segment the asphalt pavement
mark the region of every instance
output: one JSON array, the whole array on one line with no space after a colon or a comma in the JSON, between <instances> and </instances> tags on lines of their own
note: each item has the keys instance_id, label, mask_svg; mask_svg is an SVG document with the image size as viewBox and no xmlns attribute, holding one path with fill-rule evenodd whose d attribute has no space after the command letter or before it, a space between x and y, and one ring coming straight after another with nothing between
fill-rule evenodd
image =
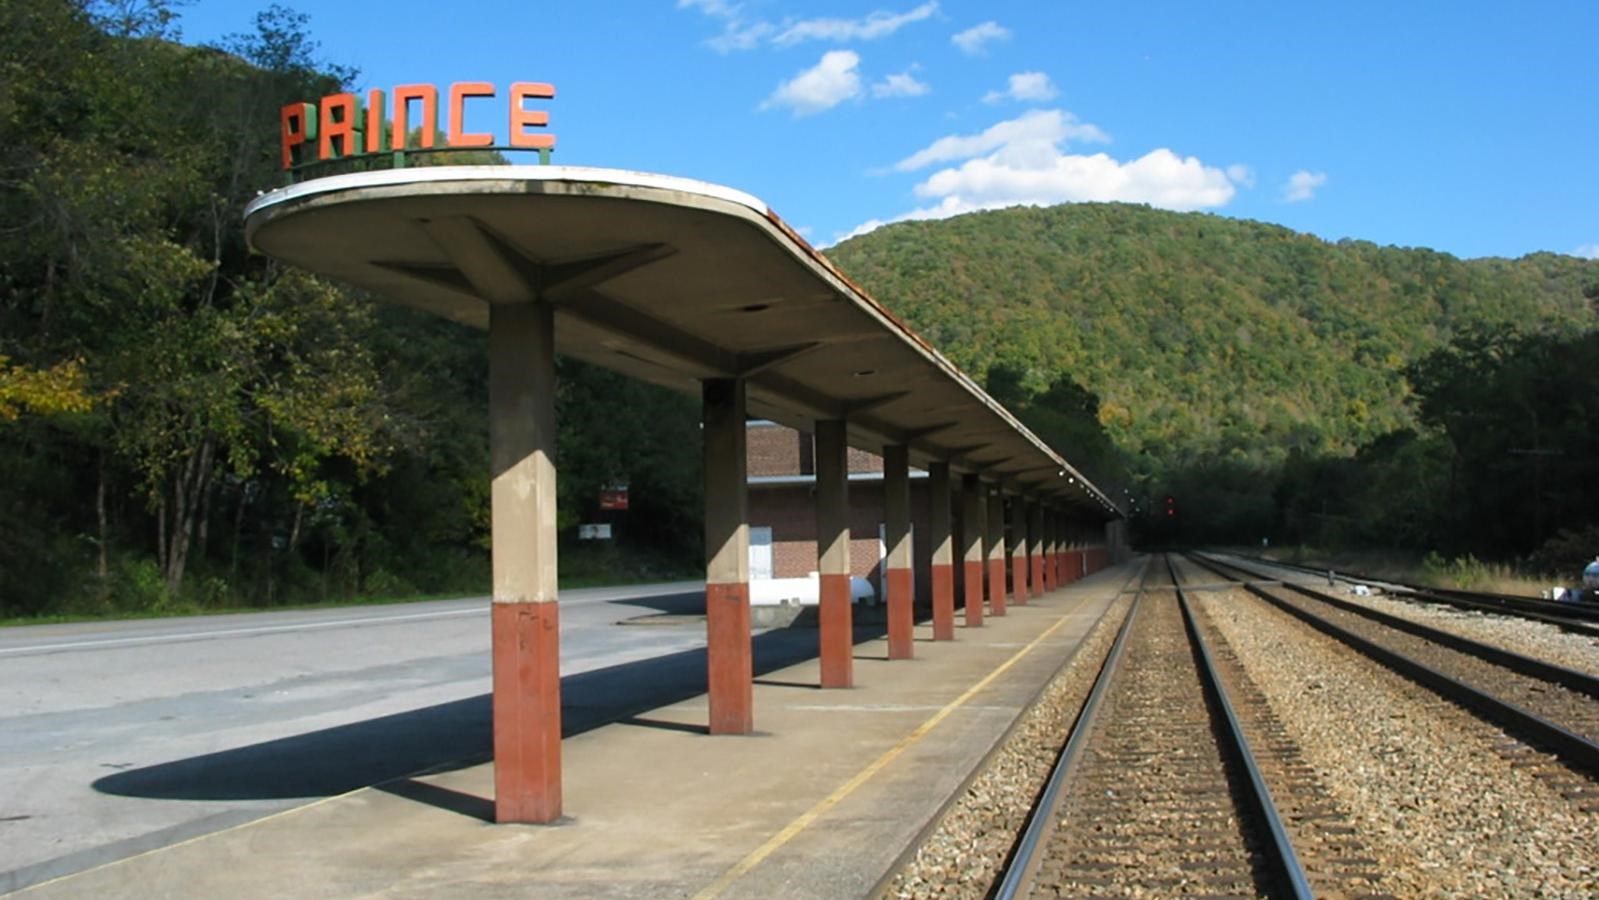
<instances>
[{"instance_id":1,"label":"asphalt pavement","mask_svg":"<svg viewBox=\"0 0 1599 900\"><path fill-rule=\"evenodd\" d=\"M327 796L425 770L488 758L490 667L487 598L402 604L0 629L0 893L282 811ZM692 616L651 617L657 612L690 613L703 609L703 582L563 591L561 596L564 729L568 735L703 689L704 626ZM766 669L815 654L815 632L757 637L757 667Z\"/></svg>"}]
</instances>

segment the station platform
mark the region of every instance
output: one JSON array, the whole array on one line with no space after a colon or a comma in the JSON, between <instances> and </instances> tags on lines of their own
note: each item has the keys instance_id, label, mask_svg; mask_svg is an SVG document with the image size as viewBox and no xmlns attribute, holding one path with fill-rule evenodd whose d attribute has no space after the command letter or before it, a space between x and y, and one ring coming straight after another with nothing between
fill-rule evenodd
<instances>
[{"instance_id":1,"label":"station platform","mask_svg":"<svg viewBox=\"0 0 1599 900\"><path fill-rule=\"evenodd\" d=\"M491 825L492 763L453 767L323 799L275 815L24 889L18 897L330 898L365 897L853 897L869 895L1095 623L1136 571L1137 560L1104 570L969 629L958 625L955 642L932 643L930 624L917 626L914 660L889 662L883 637L855 644L854 689L820 691L815 658L756 676L754 735L709 736L704 695L589 729L563 740L565 820L551 826Z\"/></svg>"}]
</instances>

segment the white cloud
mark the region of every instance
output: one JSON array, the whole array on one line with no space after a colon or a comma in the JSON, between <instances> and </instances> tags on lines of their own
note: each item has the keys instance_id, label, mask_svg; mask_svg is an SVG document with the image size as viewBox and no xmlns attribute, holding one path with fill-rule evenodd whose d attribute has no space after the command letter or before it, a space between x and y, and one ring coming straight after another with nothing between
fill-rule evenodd
<instances>
[{"instance_id":1,"label":"white cloud","mask_svg":"<svg viewBox=\"0 0 1599 900\"><path fill-rule=\"evenodd\" d=\"M1013 74L1009 77L1007 89L990 91L984 96L983 101L992 104L1008 99L1023 101L1046 101L1056 97L1058 92L1048 75L1042 72L1025 72Z\"/></svg>"},{"instance_id":2,"label":"white cloud","mask_svg":"<svg viewBox=\"0 0 1599 900\"><path fill-rule=\"evenodd\" d=\"M726 53L736 50L749 50L754 48L774 30L774 26L766 22L759 22L747 24L735 19L727 22L722 33L705 41L709 46L721 53Z\"/></svg>"},{"instance_id":3,"label":"white cloud","mask_svg":"<svg viewBox=\"0 0 1599 900\"><path fill-rule=\"evenodd\" d=\"M1229 172L1161 147L1134 160L1120 161L1103 152L1090 155L1066 153L1062 146L1069 140L1109 140L1097 127L1080 122L1063 110L1034 110L1016 119L1001 122L976 135L956 135L942 138L893 166L897 171L913 171L936 163L961 162L934 172L914 186L914 194L927 204L887 221L936 219L973 211L1022 205L1041 206L1066 202L1109 201L1144 203L1167 209L1186 210L1220 207L1230 202L1238 190L1232 176L1245 174L1236 166ZM836 241L863 234L887 223L875 218L837 236Z\"/></svg>"},{"instance_id":4,"label":"white cloud","mask_svg":"<svg viewBox=\"0 0 1599 900\"><path fill-rule=\"evenodd\" d=\"M836 234L831 243L818 247L825 250L837 244L855 237L869 233L889 223L883 220L874 218L862 223L849 231Z\"/></svg>"},{"instance_id":5,"label":"white cloud","mask_svg":"<svg viewBox=\"0 0 1599 900\"><path fill-rule=\"evenodd\" d=\"M727 2L727 0L678 0L677 7L681 9L695 9L709 16L724 18L730 18L737 15L741 4Z\"/></svg>"},{"instance_id":6,"label":"white cloud","mask_svg":"<svg viewBox=\"0 0 1599 900\"><path fill-rule=\"evenodd\" d=\"M874 98L907 97L921 96L930 92L930 86L914 77L912 73L917 67L913 66L904 72L889 75L883 80L871 85L871 93Z\"/></svg>"},{"instance_id":7,"label":"white cloud","mask_svg":"<svg viewBox=\"0 0 1599 900\"><path fill-rule=\"evenodd\" d=\"M695 10L711 18L722 20L722 32L707 40L706 44L722 54L736 50L749 50L757 46L775 30L774 26L765 21L747 22L742 16L743 4L728 0L678 0L677 8Z\"/></svg>"},{"instance_id":8,"label":"white cloud","mask_svg":"<svg viewBox=\"0 0 1599 900\"><path fill-rule=\"evenodd\" d=\"M1118 201L1144 203L1168 209L1187 210L1220 206L1232 200L1236 189L1221 170L1203 165L1196 157L1182 157L1162 147L1130 162L1120 162L1101 152L1090 156L1058 154L1044 165L1021 166L1010 163L997 154L967 161L958 168L942 169L914 188L917 196L938 201L936 208L941 215L1013 205L1048 205L1072 201Z\"/></svg>"},{"instance_id":9,"label":"white cloud","mask_svg":"<svg viewBox=\"0 0 1599 900\"><path fill-rule=\"evenodd\" d=\"M1030 110L1018 118L997 123L979 134L946 136L896 163L892 169L903 172L913 171L934 164L970 158L1001 149L1011 159L1032 158L1058 153L1057 146L1066 141L1109 143L1110 137L1093 124L1079 122L1071 113L1061 110Z\"/></svg>"},{"instance_id":10,"label":"white cloud","mask_svg":"<svg viewBox=\"0 0 1599 900\"><path fill-rule=\"evenodd\" d=\"M1328 178L1326 174L1319 172L1313 173L1307 170L1301 170L1292 174L1284 186L1283 191L1283 199L1287 202L1301 202L1313 199L1317 190L1326 184Z\"/></svg>"},{"instance_id":11,"label":"white cloud","mask_svg":"<svg viewBox=\"0 0 1599 900\"><path fill-rule=\"evenodd\" d=\"M808 40L827 40L837 42L855 40L868 41L888 36L906 25L930 18L938 11L938 2L928 2L903 13L894 13L882 10L875 11L860 19L821 18L797 21L786 25L771 41L778 46L788 46ZM715 3L721 0L708 0Z\"/></svg>"},{"instance_id":12,"label":"white cloud","mask_svg":"<svg viewBox=\"0 0 1599 900\"><path fill-rule=\"evenodd\" d=\"M861 80L857 69L861 58L854 51L836 50L825 53L814 67L803 71L790 80L781 84L761 105L761 109L783 106L791 107L796 117L822 112L844 101L862 95Z\"/></svg>"},{"instance_id":13,"label":"white cloud","mask_svg":"<svg viewBox=\"0 0 1599 900\"><path fill-rule=\"evenodd\" d=\"M1233 183L1245 188L1254 188L1256 181L1256 177L1253 169L1247 165L1239 164L1234 164L1227 167L1226 174Z\"/></svg>"},{"instance_id":14,"label":"white cloud","mask_svg":"<svg viewBox=\"0 0 1599 900\"><path fill-rule=\"evenodd\" d=\"M952 36L951 41L968 55L978 55L984 53L989 42L1007 39L1011 36L1011 32L994 21L987 21Z\"/></svg>"},{"instance_id":15,"label":"white cloud","mask_svg":"<svg viewBox=\"0 0 1599 900\"><path fill-rule=\"evenodd\" d=\"M1592 243L1579 246L1573 251L1573 255L1588 259L1599 260L1599 243Z\"/></svg>"},{"instance_id":16,"label":"white cloud","mask_svg":"<svg viewBox=\"0 0 1599 900\"><path fill-rule=\"evenodd\" d=\"M938 2L931 0L903 13L879 10L857 19L819 18L800 20L786 19L781 26L765 20L748 20L744 14L744 4L730 0L678 0L677 8L697 11L708 17L722 21L722 31L704 42L720 53L752 49L766 42L785 47L811 40L842 42L854 40L868 41L888 36L909 24L930 18L938 12Z\"/></svg>"}]
</instances>

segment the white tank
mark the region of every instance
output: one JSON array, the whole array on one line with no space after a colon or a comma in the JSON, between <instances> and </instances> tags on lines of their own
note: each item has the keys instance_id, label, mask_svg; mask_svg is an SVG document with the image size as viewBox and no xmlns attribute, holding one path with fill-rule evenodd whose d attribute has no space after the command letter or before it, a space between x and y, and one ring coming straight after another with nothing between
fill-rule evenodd
<instances>
[{"instance_id":1,"label":"white tank","mask_svg":"<svg viewBox=\"0 0 1599 900\"><path fill-rule=\"evenodd\" d=\"M1599 557L1585 567L1583 574L1583 583L1584 587L1590 590L1599 590Z\"/></svg>"}]
</instances>

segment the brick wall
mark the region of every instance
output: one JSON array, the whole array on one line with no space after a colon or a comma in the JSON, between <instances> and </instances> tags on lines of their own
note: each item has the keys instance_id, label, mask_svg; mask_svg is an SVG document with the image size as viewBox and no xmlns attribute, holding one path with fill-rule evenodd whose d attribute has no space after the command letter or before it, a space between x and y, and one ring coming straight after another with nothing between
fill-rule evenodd
<instances>
[{"instance_id":1,"label":"brick wall","mask_svg":"<svg viewBox=\"0 0 1599 900\"><path fill-rule=\"evenodd\" d=\"M778 578L804 577L818 568L814 485L753 485L749 493L751 526L771 526L773 543L773 575ZM880 482L852 482L849 486L851 512L850 523L851 540L850 551L852 575L868 579L882 595L880 528L884 520L883 489ZM929 578L931 549L926 539L929 528L926 479L913 479L911 483L911 510L913 553L913 580L918 603L931 603Z\"/></svg>"},{"instance_id":2,"label":"brick wall","mask_svg":"<svg viewBox=\"0 0 1599 900\"><path fill-rule=\"evenodd\" d=\"M812 435L773 422L752 422L747 427L747 466L749 476L786 476L814 474L814 439ZM851 473L882 473L882 457L851 446L847 451L847 471Z\"/></svg>"},{"instance_id":3,"label":"brick wall","mask_svg":"<svg viewBox=\"0 0 1599 900\"><path fill-rule=\"evenodd\" d=\"M847 450L847 471L851 473L883 473L883 462L881 457L868 451L858 449L850 446Z\"/></svg>"},{"instance_id":4,"label":"brick wall","mask_svg":"<svg viewBox=\"0 0 1599 900\"><path fill-rule=\"evenodd\" d=\"M800 433L793 429L773 423L752 423L747 427L746 436L747 468L749 476L771 476L792 475L801 474Z\"/></svg>"}]
</instances>

